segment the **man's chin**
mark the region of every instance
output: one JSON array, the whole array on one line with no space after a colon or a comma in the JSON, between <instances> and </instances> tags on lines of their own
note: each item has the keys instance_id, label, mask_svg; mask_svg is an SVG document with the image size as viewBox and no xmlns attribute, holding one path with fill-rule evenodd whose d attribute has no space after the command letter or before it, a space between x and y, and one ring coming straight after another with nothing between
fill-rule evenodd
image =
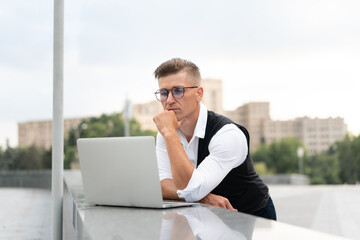
<instances>
[{"instance_id":1,"label":"man's chin","mask_svg":"<svg viewBox=\"0 0 360 240\"><path fill-rule=\"evenodd\" d=\"M177 121L182 121L186 120L186 117L178 115L176 115Z\"/></svg>"},{"instance_id":2,"label":"man's chin","mask_svg":"<svg viewBox=\"0 0 360 240\"><path fill-rule=\"evenodd\" d=\"M181 121L179 120L183 119L183 116L180 116L180 114L178 114L174 111L177 121Z\"/></svg>"}]
</instances>

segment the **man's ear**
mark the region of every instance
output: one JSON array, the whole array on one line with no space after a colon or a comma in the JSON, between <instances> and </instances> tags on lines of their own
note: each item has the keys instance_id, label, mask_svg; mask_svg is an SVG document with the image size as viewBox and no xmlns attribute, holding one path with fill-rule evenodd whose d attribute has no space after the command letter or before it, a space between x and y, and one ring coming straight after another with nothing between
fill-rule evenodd
<instances>
[{"instance_id":1,"label":"man's ear","mask_svg":"<svg viewBox=\"0 0 360 240\"><path fill-rule=\"evenodd\" d=\"M199 86L197 89L197 100L199 103L202 99L203 95L203 87Z\"/></svg>"}]
</instances>

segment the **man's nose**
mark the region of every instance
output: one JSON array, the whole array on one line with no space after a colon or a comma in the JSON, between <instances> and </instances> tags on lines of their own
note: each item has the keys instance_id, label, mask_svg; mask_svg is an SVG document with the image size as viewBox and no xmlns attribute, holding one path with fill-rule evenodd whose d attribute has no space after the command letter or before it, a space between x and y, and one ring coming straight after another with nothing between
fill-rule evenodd
<instances>
[{"instance_id":1,"label":"man's nose","mask_svg":"<svg viewBox=\"0 0 360 240\"><path fill-rule=\"evenodd\" d=\"M168 96L167 100L166 100L168 104L174 103L176 101L172 94L171 90L168 95Z\"/></svg>"}]
</instances>

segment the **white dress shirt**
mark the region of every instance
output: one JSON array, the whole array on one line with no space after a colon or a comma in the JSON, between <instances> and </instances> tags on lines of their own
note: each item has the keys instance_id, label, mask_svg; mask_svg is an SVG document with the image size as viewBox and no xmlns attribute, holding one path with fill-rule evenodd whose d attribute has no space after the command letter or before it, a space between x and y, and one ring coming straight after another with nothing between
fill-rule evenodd
<instances>
[{"instance_id":1,"label":"white dress shirt","mask_svg":"<svg viewBox=\"0 0 360 240\"><path fill-rule=\"evenodd\" d=\"M190 161L195 168L191 178L186 188L182 190L177 191L178 196L189 202L199 201L212 191L225 177L232 169L242 164L245 160L248 150L247 141L243 132L235 124L226 124L214 135L209 144L208 148L210 153L201 163L196 169L199 138L204 138L205 134L207 119L207 108L200 102L200 111L193 135L189 143L179 128L177 131L179 138ZM156 151L159 171L160 181L168 178L172 179L170 163L165 142L163 137L158 131L156 145Z\"/></svg>"}]
</instances>

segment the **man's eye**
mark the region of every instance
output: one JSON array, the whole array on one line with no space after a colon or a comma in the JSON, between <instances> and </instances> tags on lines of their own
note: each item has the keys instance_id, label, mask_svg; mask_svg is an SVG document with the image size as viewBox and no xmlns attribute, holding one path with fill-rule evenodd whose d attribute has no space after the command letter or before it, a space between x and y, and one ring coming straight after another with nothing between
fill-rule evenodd
<instances>
[{"instance_id":1,"label":"man's eye","mask_svg":"<svg viewBox=\"0 0 360 240\"><path fill-rule=\"evenodd\" d=\"M161 91L160 89L160 94L165 95L169 94L168 93L168 91L164 89L162 89Z\"/></svg>"},{"instance_id":2,"label":"man's eye","mask_svg":"<svg viewBox=\"0 0 360 240\"><path fill-rule=\"evenodd\" d=\"M181 93L185 90L182 88L174 88L174 92L179 93Z\"/></svg>"}]
</instances>

